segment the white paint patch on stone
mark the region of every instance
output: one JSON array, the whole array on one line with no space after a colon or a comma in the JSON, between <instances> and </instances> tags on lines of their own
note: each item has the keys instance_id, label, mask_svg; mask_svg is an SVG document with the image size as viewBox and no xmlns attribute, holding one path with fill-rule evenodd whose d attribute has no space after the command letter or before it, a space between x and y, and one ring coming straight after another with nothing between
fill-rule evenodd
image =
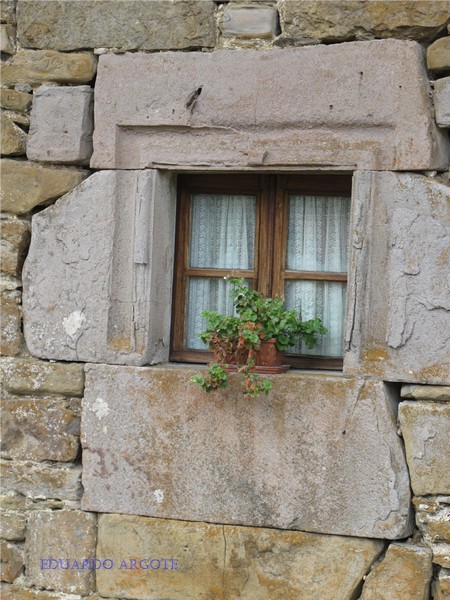
<instances>
[{"instance_id":1,"label":"white paint patch on stone","mask_svg":"<svg viewBox=\"0 0 450 600\"><path fill-rule=\"evenodd\" d=\"M164 498L164 494L162 490L158 489L154 491L154 495L158 504L161 504L163 502Z\"/></svg>"},{"instance_id":2,"label":"white paint patch on stone","mask_svg":"<svg viewBox=\"0 0 450 600\"><path fill-rule=\"evenodd\" d=\"M92 405L91 410L97 417L100 420L108 415L110 411L110 409L106 401L105 402L102 398L98 397L94 402Z\"/></svg>"},{"instance_id":3,"label":"white paint patch on stone","mask_svg":"<svg viewBox=\"0 0 450 600\"><path fill-rule=\"evenodd\" d=\"M73 340L77 338L79 334L83 324L86 320L83 311L76 310L72 312L69 316L63 319L63 326L68 336Z\"/></svg>"}]
</instances>

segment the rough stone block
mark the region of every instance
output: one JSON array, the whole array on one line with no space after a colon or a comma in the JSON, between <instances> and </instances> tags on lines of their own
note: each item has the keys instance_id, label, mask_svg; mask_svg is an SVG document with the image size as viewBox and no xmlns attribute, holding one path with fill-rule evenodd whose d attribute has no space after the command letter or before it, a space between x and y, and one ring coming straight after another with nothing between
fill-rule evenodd
<instances>
[{"instance_id":1,"label":"rough stone block","mask_svg":"<svg viewBox=\"0 0 450 600\"><path fill-rule=\"evenodd\" d=\"M169 2L162 0L124 2L120 0L78 0L74 2L47 0L28 0L17 4L18 34L21 45L27 48L48 48L66 51L87 48L111 47L123 50L180 50L215 46L215 36L214 3L210 0L173 0Z\"/></svg>"},{"instance_id":2,"label":"rough stone block","mask_svg":"<svg viewBox=\"0 0 450 600\"><path fill-rule=\"evenodd\" d=\"M450 572L441 570L435 583L433 587L433 600L448 600L450 597Z\"/></svg>"},{"instance_id":3,"label":"rough stone block","mask_svg":"<svg viewBox=\"0 0 450 600\"><path fill-rule=\"evenodd\" d=\"M51 363L26 358L22 359L4 359L1 364L1 370L4 380L5 388L12 393L19 394L53 394L69 396L79 396L83 395L84 379L83 365L77 364Z\"/></svg>"},{"instance_id":4,"label":"rough stone block","mask_svg":"<svg viewBox=\"0 0 450 600\"><path fill-rule=\"evenodd\" d=\"M0 581L12 583L21 573L24 565L23 558L23 552L21 547L15 544L12 544L3 540L0 540Z\"/></svg>"},{"instance_id":5,"label":"rough stone block","mask_svg":"<svg viewBox=\"0 0 450 600\"><path fill-rule=\"evenodd\" d=\"M397 432L391 390L382 383L346 380L338 376L289 374L273 378L274 389L268 397L253 403L243 398L236 379L230 389L210 397L189 382L193 369L119 367L88 365L82 420L84 509L200 521L270 527L363 537L398 538L411 531L409 485L405 461Z\"/></svg>"},{"instance_id":6,"label":"rough stone block","mask_svg":"<svg viewBox=\"0 0 450 600\"><path fill-rule=\"evenodd\" d=\"M16 21L15 17L16 7L16 0L0 0L0 23L15 23Z\"/></svg>"},{"instance_id":7,"label":"rough stone block","mask_svg":"<svg viewBox=\"0 0 450 600\"><path fill-rule=\"evenodd\" d=\"M97 60L93 53L64 53L51 50L19 50L8 63L2 65L1 75L3 85L13 85L19 83L24 83L32 85L39 85L50 82L64 84L85 84L90 82L95 76Z\"/></svg>"},{"instance_id":8,"label":"rough stone block","mask_svg":"<svg viewBox=\"0 0 450 600\"><path fill-rule=\"evenodd\" d=\"M430 70L439 71L443 71L450 70L450 36L446 36L438 39L429 46L427 50L427 65Z\"/></svg>"},{"instance_id":9,"label":"rough stone block","mask_svg":"<svg viewBox=\"0 0 450 600\"><path fill-rule=\"evenodd\" d=\"M401 397L403 398L420 400L443 401L450 401L450 386L421 386L410 384L401 386Z\"/></svg>"},{"instance_id":10,"label":"rough stone block","mask_svg":"<svg viewBox=\"0 0 450 600\"><path fill-rule=\"evenodd\" d=\"M417 497L413 499L416 515L416 523L423 537L424 542L429 546L433 553L433 563L441 565L450 569L450 496L438 496L436 497Z\"/></svg>"},{"instance_id":11,"label":"rough stone block","mask_svg":"<svg viewBox=\"0 0 450 600\"><path fill-rule=\"evenodd\" d=\"M0 106L5 109L9 109L14 111L18 111L27 112L31 106L33 97L32 98L32 94L15 90L5 88L1 87L0 90Z\"/></svg>"},{"instance_id":12,"label":"rough stone block","mask_svg":"<svg viewBox=\"0 0 450 600\"><path fill-rule=\"evenodd\" d=\"M348 376L368 376L390 381L410 382L444 385L450 383L450 307L448 295L448 258L450 250L450 222L448 208L450 188L429 178L414 174L361 172L355 174L353 183L351 230L352 234L347 295L344 372Z\"/></svg>"},{"instance_id":13,"label":"rough stone block","mask_svg":"<svg viewBox=\"0 0 450 600\"><path fill-rule=\"evenodd\" d=\"M2 155L24 155L26 150L27 134L11 120L13 119L3 114L1 116L1 146L0 150Z\"/></svg>"},{"instance_id":14,"label":"rough stone block","mask_svg":"<svg viewBox=\"0 0 450 600\"><path fill-rule=\"evenodd\" d=\"M1 159L2 187L0 195L2 210L15 214L22 215L27 213L39 205L46 204L68 192L83 181L89 175L89 171L81 169L45 166L30 162L10 159Z\"/></svg>"},{"instance_id":15,"label":"rough stone block","mask_svg":"<svg viewBox=\"0 0 450 600\"><path fill-rule=\"evenodd\" d=\"M450 128L450 77L445 77L434 82L434 98L436 121L440 127Z\"/></svg>"},{"instance_id":16,"label":"rough stone block","mask_svg":"<svg viewBox=\"0 0 450 600\"><path fill-rule=\"evenodd\" d=\"M20 275L24 259L28 248L31 235L31 229L29 220L19 218L11 215L3 215L0 217L1 231L1 238L0 242L1 246L0 265L2 271L16 276Z\"/></svg>"},{"instance_id":17,"label":"rough stone block","mask_svg":"<svg viewBox=\"0 0 450 600\"><path fill-rule=\"evenodd\" d=\"M22 512L7 510L2 510L0 514L0 538L11 541L21 541L25 539L26 523L26 514Z\"/></svg>"},{"instance_id":18,"label":"rough stone block","mask_svg":"<svg viewBox=\"0 0 450 600\"><path fill-rule=\"evenodd\" d=\"M395 543L390 545L382 562L371 571L366 579L360 600L428 600L432 575L432 554L430 550L422 547L412 545Z\"/></svg>"},{"instance_id":19,"label":"rough stone block","mask_svg":"<svg viewBox=\"0 0 450 600\"><path fill-rule=\"evenodd\" d=\"M267 6L235 6L231 4L225 7L222 19L221 28L223 35L251 38L274 38L277 30L277 21L278 13L275 7Z\"/></svg>"},{"instance_id":20,"label":"rough stone block","mask_svg":"<svg viewBox=\"0 0 450 600\"><path fill-rule=\"evenodd\" d=\"M210 53L141 53L101 56L95 90L95 116L94 151L90 166L101 169L143 169L147 167L179 170L188 169L291 169L320 168L393 170L444 169L449 164L448 135L436 126L432 113L428 78L423 63L422 48L418 43L393 40L266 51L218 51Z\"/></svg>"},{"instance_id":21,"label":"rough stone block","mask_svg":"<svg viewBox=\"0 0 450 600\"><path fill-rule=\"evenodd\" d=\"M81 496L82 491L81 484L81 468L77 466L59 466L52 464L42 464L38 463L13 461L1 461L2 477L2 488L13 491L33 499L42 499L46 498L67 501L77 501Z\"/></svg>"},{"instance_id":22,"label":"rough stone block","mask_svg":"<svg viewBox=\"0 0 450 600\"><path fill-rule=\"evenodd\" d=\"M30 250L23 270L25 330L28 347L34 355L53 359L140 364L168 361L171 309L172 270L176 196L173 177L153 171L140 172L98 172L53 206L33 217L33 234Z\"/></svg>"},{"instance_id":23,"label":"rough stone block","mask_svg":"<svg viewBox=\"0 0 450 600\"><path fill-rule=\"evenodd\" d=\"M282 0L279 7L283 34L280 39L293 39L304 43L324 41L332 42L356 39L366 40L376 38L394 38L421 40L431 40L441 31L445 29L449 15L449 5L447 0L397 0L391 2L384 0L372 0L368 2L350 2L346 0L301 0Z\"/></svg>"},{"instance_id":24,"label":"rough stone block","mask_svg":"<svg viewBox=\"0 0 450 600\"><path fill-rule=\"evenodd\" d=\"M216 525L116 515L102 515L99 520L97 557L110 557L114 564L112 570L97 570L97 584L100 595L150 600L168 597L172 600L193 600L209 597L221 600L268 598L272 600L307 600L314 598L333 600L352 597L369 567L384 547L382 542L378 541L298 532ZM143 569L126 570L129 560L120 568L124 557L135 557L142 560ZM144 567L154 558L160 562L160 568L149 571Z\"/></svg>"},{"instance_id":25,"label":"rough stone block","mask_svg":"<svg viewBox=\"0 0 450 600\"><path fill-rule=\"evenodd\" d=\"M93 90L88 86L71 86L55 87L43 86L35 92L31 117L31 122L27 145L27 157L31 160L46 162L77 164L88 164L92 151L93 111Z\"/></svg>"},{"instance_id":26,"label":"rough stone block","mask_svg":"<svg viewBox=\"0 0 450 600\"><path fill-rule=\"evenodd\" d=\"M72 568L74 561L78 561L80 565L83 559L90 561L95 558L96 532L96 516L78 511L61 510L63 511L35 511L29 515L25 548L26 577L28 584L52 590L87 595L93 590L94 578L94 571L90 569ZM66 560L70 560L69 569L61 568L52 569L41 567L48 566L48 562L42 564L42 560L50 559L63 560L63 567L67 565Z\"/></svg>"},{"instance_id":27,"label":"rough stone block","mask_svg":"<svg viewBox=\"0 0 450 600\"><path fill-rule=\"evenodd\" d=\"M427 402L405 401L399 405L399 419L402 433L405 443L407 461L411 478L411 485L415 495L450 494L450 453L449 442L450 420L450 405Z\"/></svg>"},{"instance_id":28,"label":"rough stone block","mask_svg":"<svg viewBox=\"0 0 450 600\"><path fill-rule=\"evenodd\" d=\"M0 334L0 353L5 356L16 356L20 352L23 340L21 328L20 292L15 292L5 291L1 293L1 311Z\"/></svg>"},{"instance_id":29,"label":"rough stone block","mask_svg":"<svg viewBox=\"0 0 450 600\"><path fill-rule=\"evenodd\" d=\"M15 49L13 41L15 37L16 30L12 25L8 24L0 24L0 52L6 54L10 55L14 53Z\"/></svg>"},{"instance_id":30,"label":"rough stone block","mask_svg":"<svg viewBox=\"0 0 450 600\"><path fill-rule=\"evenodd\" d=\"M2 600L84 600L81 596L72 594L68 595L63 594L60 592L51 592L33 589L27 589L20 586L20 584L16 584L0 589ZM99 597L89 596L89 600L109 600L104 598L100 599Z\"/></svg>"},{"instance_id":31,"label":"rough stone block","mask_svg":"<svg viewBox=\"0 0 450 600\"><path fill-rule=\"evenodd\" d=\"M68 402L37 399L8 400L4 402L1 423L2 432L1 453L4 458L41 461L49 460L66 462L76 460L79 448L79 416L67 407Z\"/></svg>"}]
</instances>

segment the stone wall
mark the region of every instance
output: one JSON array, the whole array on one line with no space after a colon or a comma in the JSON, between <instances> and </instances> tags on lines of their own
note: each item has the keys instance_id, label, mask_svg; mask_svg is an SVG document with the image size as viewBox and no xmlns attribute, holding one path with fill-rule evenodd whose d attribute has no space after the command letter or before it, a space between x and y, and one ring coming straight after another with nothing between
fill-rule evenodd
<instances>
[{"instance_id":1,"label":"stone wall","mask_svg":"<svg viewBox=\"0 0 450 600\"><path fill-rule=\"evenodd\" d=\"M1 341L3 394L2 445L1 594L7 599L216 599L443 600L450 597L450 459L448 447L450 395L448 273L448 129L450 125L450 3L445 0L352 1L294 0L263 1L161 0L0 0L2 141ZM292 171L305 169L354 171L353 255L345 374L332 376L298 373L274 377L274 393L265 401L244 402L234 385L211 400L188 387L189 369L171 365L135 367L167 361L175 175L178 170L194 169ZM188 114L178 88L200 64L210 95ZM351 90L355 52L372 74L356 96L336 94L336 87ZM300 56L315 89L314 102L286 71ZM242 95L259 85L258 96L273 95L252 114L263 127L251 129ZM181 163L180 131L192 133L200 123L208 127L202 147L183 133L190 160ZM235 82L240 62L248 64L247 80L227 96L222 81ZM233 127L240 135L220 138L221 155L216 153L215 125ZM156 118L139 95L154 106L171 104L175 110ZM151 146L147 132L162 136L161 123L172 133ZM291 118L297 109L294 97L301 97L303 122ZM333 141L325 155L320 126ZM168 64L180 71L168 84ZM130 296L130 273L139 284ZM290 132L289 149L279 139ZM32 231L32 247L21 278ZM274 57L288 61L282 70ZM215 123L219 104L222 122Z\"/></svg>"}]
</instances>

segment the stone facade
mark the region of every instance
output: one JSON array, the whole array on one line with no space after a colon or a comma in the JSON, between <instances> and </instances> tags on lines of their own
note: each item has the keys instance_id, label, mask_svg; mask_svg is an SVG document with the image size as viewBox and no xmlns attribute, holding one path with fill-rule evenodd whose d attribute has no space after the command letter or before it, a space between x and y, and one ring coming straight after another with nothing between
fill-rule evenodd
<instances>
[{"instance_id":1,"label":"stone facade","mask_svg":"<svg viewBox=\"0 0 450 600\"><path fill-rule=\"evenodd\" d=\"M450 593L448 406L450 397L448 270L450 232L448 223L450 8L448 0L237 1L0 0L2 158L1 325L2 383L1 595L8 600L90 600L128 598L217 599L444 600ZM170 330L177 173L184 171L353 172L351 253L344 375L290 374L273 376L274 390L267 399L243 400L232 380L230 389L206 398L187 383L192 369L171 365L152 366L168 360ZM76 560L111 559L117 569L43 568L49 556ZM92 146L91 111L92 96L96 112ZM84 392L84 361L89 364Z\"/></svg>"}]
</instances>

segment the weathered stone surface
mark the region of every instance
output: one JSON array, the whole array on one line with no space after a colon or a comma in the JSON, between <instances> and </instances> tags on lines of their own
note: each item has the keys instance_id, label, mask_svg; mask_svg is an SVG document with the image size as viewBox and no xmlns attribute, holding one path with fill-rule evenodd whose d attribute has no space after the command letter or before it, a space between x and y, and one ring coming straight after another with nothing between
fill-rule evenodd
<instances>
[{"instance_id":1,"label":"weathered stone surface","mask_svg":"<svg viewBox=\"0 0 450 600\"><path fill-rule=\"evenodd\" d=\"M361 172L354 175L352 202L352 247L347 294L344 371L347 376L368 376L390 381L407 381L413 383L450 384L450 355L447 350L450 342L450 303L447 290L448 282L448 258L450 251L450 225L448 207L450 199L450 188L424 176L412 174Z\"/></svg>"},{"instance_id":2,"label":"weathered stone surface","mask_svg":"<svg viewBox=\"0 0 450 600\"><path fill-rule=\"evenodd\" d=\"M95 174L75 190L48 209L33 217L33 235L30 250L23 270L25 330L28 347L34 355L53 359L140 364L168 361L171 309L172 269L174 242L176 192L172 176L154 171L139 172L104 172Z\"/></svg>"},{"instance_id":3,"label":"weathered stone surface","mask_svg":"<svg viewBox=\"0 0 450 600\"><path fill-rule=\"evenodd\" d=\"M438 80L434 83L434 99L436 120L439 126L442 127L450 128L450 77L446 77Z\"/></svg>"},{"instance_id":4,"label":"weathered stone surface","mask_svg":"<svg viewBox=\"0 0 450 600\"><path fill-rule=\"evenodd\" d=\"M411 485L415 495L450 494L450 457L449 444L450 418L450 405L427 402L405 401L399 405L399 419L402 433L405 443L407 460L411 479Z\"/></svg>"},{"instance_id":5,"label":"weathered stone surface","mask_svg":"<svg viewBox=\"0 0 450 600\"><path fill-rule=\"evenodd\" d=\"M448 135L437 127L432 115L427 74L423 64L422 48L414 42L380 41L257 52L251 51L218 51L211 53L166 53L111 55L101 55L95 90L95 116L94 149L91 166L95 168L141 169L151 167L175 169L288 169L323 168L392 170L443 169L449 164ZM197 93L195 103L190 99Z\"/></svg>"},{"instance_id":6,"label":"weathered stone surface","mask_svg":"<svg viewBox=\"0 0 450 600\"><path fill-rule=\"evenodd\" d=\"M17 83L25 83L33 85L38 85L51 82L63 84L85 84L90 82L95 75L97 58L91 53L86 52L80 53L63 53L51 50L19 50L8 63L2 65L1 75L3 85L13 85Z\"/></svg>"},{"instance_id":7,"label":"weathered stone surface","mask_svg":"<svg viewBox=\"0 0 450 600\"><path fill-rule=\"evenodd\" d=\"M1 453L4 458L41 461L49 460L62 462L76 460L79 448L79 416L69 409L64 401L53 401L38 399L26 399L12 400L5 401L2 412L1 426L2 432Z\"/></svg>"},{"instance_id":8,"label":"weathered stone surface","mask_svg":"<svg viewBox=\"0 0 450 600\"><path fill-rule=\"evenodd\" d=\"M0 581L12 583L19 576L22 571L24 563L23 560L23 552L21 547L15 544L9 543L3 540L0 540Z\"/></svg>"},{"instance_id":9,"label":"weathered stone surface","mask_svg":"<svg viewBox=\"0 0 450 600\"><path fill-rule=\"evenodd\" d=\"M89 175L89 171L81 169L45 166L20 160L2 159L1 163L2 177L2 188L0 195L3 211L21 215L27 213L36 206L47 203L63 195L79 184Z\"/></svg>"},{"instance_id":10,"label":"weathered stone surface","mask_svg":"<svg viewBox=\"0 0 450 600\"><path fill-rule=\"evenodd\" d=\"M91 560L95 558L96 532L96 516L78 511L60 510L62 511L35 511L29 515L25 548L26 579L29 585L70 593L88 594L93 589L94 579L94 570L88 569L41 568L49 565L49 562L42 564L41 559L67 559L71 560L70 566L73 566L73 561L79 561L80 566L83 559ZM67 564L64 560L63 567Z\"/></svg>"},{"instance_id":11,"label":"weathered stone surface","mask_svg":"<svg viewBox=\"0 0 450 600\"><path fill-rule=\"evenodd\" d=\"M441 71L450 70L450 36L440 38L430 45L427 50L427 65L430 70Z\"/></svg>"},{"instance_id":12,"label":"weathered stone surface","mask_svg":"<svg viewBox=\"0 0 450 600\"><path fill-rule=\"evenodd\" d=\"M8 511L23 511L36 510L70 508L79 508L79 504L78 501L63 501L50 498L48 499L28 497L20 493L13 490L6 490L0 493L0 505L3 510Z\"/></svg>"},{"instance_id":13,"label":"weathered stone surface","mask_svg":"<svg viewBox=\"0 0 450 600\"><path fill-rule=\"evenodd\" d=\"M28 111L31 106L32 100L33 99L32 94L15 90L5 88L1 87L0 90L0 106L3 108L12 110L25 112Z\"/></svg>"},{"instance_id":14,"label":"weathered stone surface","mask_svg":"<svg viewBox=\"0 0 450 600\"><path fill-rule=\"evenodd\" d=\"M0 265L3 272L15 275L20 275L23 263L28 247L31 235L31 230L29 221L25 219L21 219L15 216L9 215L3 215L0 217L1 231L1 238L0 242L1 246Z\"/></svg>"},{"instance_id":15,"label":"weathered stone surface","mask_svg":"<svg viewBox=\"0 0 450 600\"><path fill-rule=\"evenodd\" d=\"M272 38L276 35L278 14L275 7L267 6L236 6L231 4L226 6L222 17L221 28L223 35L251 38L255 37L260 38Z\"/></svg>"},{"instance_id":16,"label":"weathered stone surface","mask_svg":"<svg viewBox=\"0 0 450 600\"><path fill-rule=\"evenodd\" d=\"M211 397L189 382L193 369L115 367L88 365L82 421L84 509L96 511L121 512L167 518L272 527L364 537L396 538L406 536L410 530L409 484L401 445L397 434L391 390L382 383L345 380L338 376L303 376L288 374L274 378L274 389L269 397L250 403L242 396L236 379L229 390ZM125 450L119 454L114 450L119 443Z\"/></svg>"},{"instance_id":17,"label":"weathered stone surface","mask_svg":"<svg viewBox=\"0 0 450 600\"><path fill-rule=\"evenodd\" d=\"M81 596L72 594L68 595L58 592L50 592L39 590L21 588L18 583L17 585L13 585L0 589L2 600L84 600ZM104 598L100 599L97 597L89 596L89 600L105 600Z\"/></svg>"},{"instance_id":18,"label":"weathered stone surface","mask_svg":"<svg viewBox=\"0 0 450 600\"><path fill-rule=\"evenodd\" d=\"M68 396L81 396L83 392L84 378L83 365L78 364L51 363L25 358L23 359L4 359L1 364L1 369L6 389L12 393L21 394L58 394Z\"/></svg>"},{"instance_id":19,"label":"weathered stone surface","mask_svg":"<svg viewBox=\"0 0 450 600\"><path fill-rule=\"evenodd\" d=\"M352 597L362 578L383 547L382 542L378 541L298 532L215 525L116 515L102 515L99 520L97 558L111 558L115 564L112 570L97 570L97 584L100 595L150 600L169 597L173 600L192 600L209 597L221 600L268 598L272 600L309 600L313 598L332 600ZM142 560L143 570L120 569L123 557L135 557ZM160 560L160 569L145 569L152 559Z\"/></svg>"},{"instance_id":20,"label":"weathered stone surface","mask_svg":"<svg viewBox=\"0 0 450 600\"><path fill-rule=\"evenodd\" d=\"M88 164L92 151L93 111L93 90L88 86L68 86L58 87L42 86L35 92L31 117L31 123L27 145L27 157L31 160L50 162L74 164Z\"/></svg>"},{"instance_id":21,"label":"weathered stone surface","mask_svg":"<svg viewBox=\"0 0 450 600\"><path fill-rule=\"evenodd\" d=\"M0 333L0 353L5 356L16 356L20 351L22 345L23 337L21 329L20 293L13 291L1 291L1 310Z\"/></svg>"},{"instance_id":22,"label":"weathered stone surface","mask_svg":"<svg viewBox=\"0 0 450 600\"><path fill-rule=\"evenodd\" d=\"M0 52L2 53L12 55L15 51L15 49L13 41L15 36L15 27L9 24L0 24Z\"/></svg>"},{"instance_id":23,"label":"weathered stone surface","mask_svg":"<svg viewBox=\"0 0 450 600\"><path fill-rule=\"evenodd\" d=\"M16 5L16 0L0 0L0 22L4 23L15 23L16 21L15 17Z\"/></svg>"},{"instance_id":24,"label":"weathered stone surface","mask_svg":"<svg viewBox=\"0 0 450 600\"><path fill-rule=\"evenodd\" d=\"M25 154L26 148L27 134L19 127L6 115L2 114L1 117L1 129L2 133L1 138L1 155L21 155Z\"/></svg>"},{"instance_id":25,"label":"weathered stone surface","mask_svg":"<svg viewBox=\"0 0 450 600\"><path fill-rule=\"evenodd\" d=\"M450 496L438 496L436 497L417 497L413 499L416 515L416 522L418 527L422 534L424 542L430 547L433 553L433 562L444 567L450 568Z\"/></svg>"},{"instance_id":26,"label":"weathered stone surface","mask_svg":"<svg viewBox=\"0 0 450 600\"><path fill-rule=\"evenodd\" d=\"M28 115L23 113L18 112L14 111L6 110L2 113L15 123L19 125L21 125L28 128L30 124L30 120Z\"/></svg>"},{"instance_id":27,"label":"weathered stone surface","mask_svg":"<svg viewBox=\"0 0 450 600\"><path fill-rule=\"evenodd\" d=\"M389 547L385 556L381 563L370 572L366 579L360 600L428 600L429 596L432 573L432 556L431 551L425 548L413 545L392 543Z\"/></svg>"},{"instance_id":28,"label":"weathered stone surface","mask_svg":"<svg viewBox=\"0 0 450 600\"><path fill-rule=\"evenodd\" d=\"M397 0L393 2L378 0L367 2L351 2L341 0L330 2L326 0L283 0L279 4L280 16L283 34L281 40L287 38L306 43L325 41L343 41L357 39L389 38L394 37L404 39L425 40L432 39L435 35L446 27L449 16L450 6L448 0Z\"/></svg>"},{"instance_id":29,"label":"weathered stone surface","mask_svg":"<svg viewBox=\"0 0 450 600\"><path fill-rule=\"evenodd\" d=\"M81 477L81 468L78 466L67 466L62 467L57 465L14 461L1 461L2 477L2 485L4 489L15 491L30 498L39 499L56 499L70 501L74 501L80 498L82 491L80 479Z\"/></svg>"},{"instance_id":30,"label":"weathered stone surface","mask_svg":"<svg viewBox=\"0 0 450 600\"><path fill-rule=\"evenodd\" d=\"M438 578L433 587L433 600L448 600L450 597L450 572L442 570L439 573Z\"/></svg>"},{"instance_id":31,"label":"weathered stone surface","mask_svg":"<svg viewBox=\"0 0 450 600\"><path fill-rule=\"evenodd\" d=\"M113 47L122 50L176 50L205 47L213 47L215 43L214 3L210 0L196 1L177 0L169 2L162 0L124 2L120 0L79 0L75 2L49 0L19 1L17 15L19 40L23 47L34 48L48 48L67 51L86 48Z\"/></svg>"},{"instance_id":32,"label":"weathered stone surface","mask_svg":"<svg viewBox=\"0 0 450 600\"><path fill-rule=\"evenodd\" d=\"M421 386L410 384L401 386L401 398L422 400L443 401L450 401L450 386Z\"/></svg>"},{"instance_id":33,"label":"weathered stone surface","mask_svg":"<svg viewBox=\"0 0 450 600\"><path fill-rule=\"evenodd\" d=\"M0 514L0 538L12 541L21 541L25 539L26 521L26 516L23 512L8 510L2 510Z\"/></svg>"}]
</instances>

